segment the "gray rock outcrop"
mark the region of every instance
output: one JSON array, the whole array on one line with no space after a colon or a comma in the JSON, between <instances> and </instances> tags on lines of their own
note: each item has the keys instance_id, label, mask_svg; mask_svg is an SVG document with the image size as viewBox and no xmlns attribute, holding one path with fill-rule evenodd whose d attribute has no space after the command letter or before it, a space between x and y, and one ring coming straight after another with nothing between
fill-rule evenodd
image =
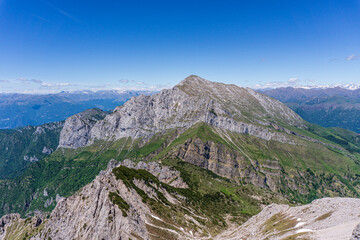
<instances>
[{"instance_id":1,"label":"gray rock outcrop","mask_svg":"<svg viewBox=\"0 0 360 240\"><path fill-rule=\"evenodd\" d=\"M72 116L66 119L64 126L60 134L59 147L72 148L76 148L81 147L87 145L88 141L90 138L90 131L97 121L103 119L106 115L106 113L99 109L93 108L95 109L90 109Z\"/></svg>"},{"instance_id":2,"label":"gray rock outcrop","mask_svg":"<svg viewBox=\"0 0 360 240\"><path fill-rule=\"evenodd\" d=\"M6 232L6 228L10 226L14 223L20 220L20 214L9 214L0 218L0 240L5 239Z\"/></svg>"},{"instance_id":3,"label":"gray rock outcrop","mask_svg":"<svg viewBox=\"0 0 360 240\"><path fill-rule=\"evenodd\" d=\"M44 145L42 152L42 153L47 154L51 154L54 150L52 148L48 148L45 146Z\"/></svg>"},{"instance_id":4,"label":"gray rock outcrop","mask_svg":"<svg viewBox=\"0 0 360 240\"><path fill-rule=\"evenodd\" d=\"M32 163L35 162L39 161L39 159L34 155L35 156L31 156L25 155L24 157L24 161L28 161Z\"/></svg>"},{"instance_id":5,"label":"gray rock outcrop","mask_svg":"<svg viewBox=\"0 0 360 240\"><path fill-rule=\"evenodd\" d=\"M360 240L360 224L357 224L352 233L351 239L349 240Z\"/></svg>"}]
</instances>

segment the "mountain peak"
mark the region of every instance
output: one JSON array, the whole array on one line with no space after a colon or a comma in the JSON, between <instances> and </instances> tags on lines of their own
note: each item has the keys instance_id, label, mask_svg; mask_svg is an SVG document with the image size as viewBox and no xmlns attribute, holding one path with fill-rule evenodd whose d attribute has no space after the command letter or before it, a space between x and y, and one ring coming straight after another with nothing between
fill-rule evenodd
<instances>
[{"instance_id":1,"label":"mountain peak","mask_svg":"<svg viewBox=\"0 0 360 240\"><path fill-rule=\"evenodd\" d=\"M197 86L205 84L209 84L211 82L207 80L196 75L191 75L187 77L178 84L179 85L190 85Z\"/></svg>"}]
</instances>

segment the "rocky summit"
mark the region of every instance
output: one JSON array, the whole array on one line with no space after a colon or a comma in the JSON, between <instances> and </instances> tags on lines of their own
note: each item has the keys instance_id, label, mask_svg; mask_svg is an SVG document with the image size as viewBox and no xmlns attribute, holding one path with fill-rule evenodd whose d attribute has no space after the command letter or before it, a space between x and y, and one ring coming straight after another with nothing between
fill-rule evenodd
<instances>
[{"instance_id":1,"label":"rocky summit","mask_svg":"<svg viewBox=\"0 0 360 240\"><path fill-rule=\"evenodd\" d=\"M61 129L58 147L42 149L47 156L31 164L29 168L15 178L0 181L0 239L289 239L347 239L358 234L356 225L360 223L359 213L360 175L360 143L345 131L336 132L307 122L281 102L250 89L211 81L193 75L188 77L174 87L150 96L136 96L109 113L96 109L91 109L68 118Z\"/></svg>"}]
</instances>

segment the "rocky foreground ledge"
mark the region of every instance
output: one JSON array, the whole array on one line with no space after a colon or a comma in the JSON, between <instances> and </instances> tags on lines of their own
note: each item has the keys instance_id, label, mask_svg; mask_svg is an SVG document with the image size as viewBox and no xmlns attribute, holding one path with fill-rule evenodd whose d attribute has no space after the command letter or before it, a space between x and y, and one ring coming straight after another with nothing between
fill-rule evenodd
<instances>
[{"instance_id":1,"label":"rocky foreground ledge","mask_svg":"<svg viewBox=\"0 0 360 240\"><path fill-rule=\"evenodd\" d=\"M236 227L221 234L215 239L220 239L237 240L241 239L252 240L266 239L273 240L277 239L286 240L298 239L309 240L355 240L360 239L360 204L360 199L350 198L340 198L326 198L315 200L310 204L294 207L290 207L287 205L282 205L272 204L264 208L261 212L250 219L240 227Z\"/></svg>"}]
</instances>

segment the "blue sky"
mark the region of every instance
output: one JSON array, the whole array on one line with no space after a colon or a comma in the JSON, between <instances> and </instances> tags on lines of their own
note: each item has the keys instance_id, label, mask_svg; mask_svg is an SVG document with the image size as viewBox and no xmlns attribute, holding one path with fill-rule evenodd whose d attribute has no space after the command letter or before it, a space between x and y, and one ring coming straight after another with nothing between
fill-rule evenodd
<instances>
[{"instance_id":1,"label":"blue sky","mask_svg":"<svg viewBox=\"0 0 360 240\"><path fill-rule=\"evenodd\" d=\"M262 0L237 1L197 0L132 1L34 0L0 0L0 92L54 92L64 90L91 89L158 89L172 86L191 74L196 74L210 80L252 87L299 85L360 83L360 0L332 1L278 1Z\"/></svg>"}]
</instances>

